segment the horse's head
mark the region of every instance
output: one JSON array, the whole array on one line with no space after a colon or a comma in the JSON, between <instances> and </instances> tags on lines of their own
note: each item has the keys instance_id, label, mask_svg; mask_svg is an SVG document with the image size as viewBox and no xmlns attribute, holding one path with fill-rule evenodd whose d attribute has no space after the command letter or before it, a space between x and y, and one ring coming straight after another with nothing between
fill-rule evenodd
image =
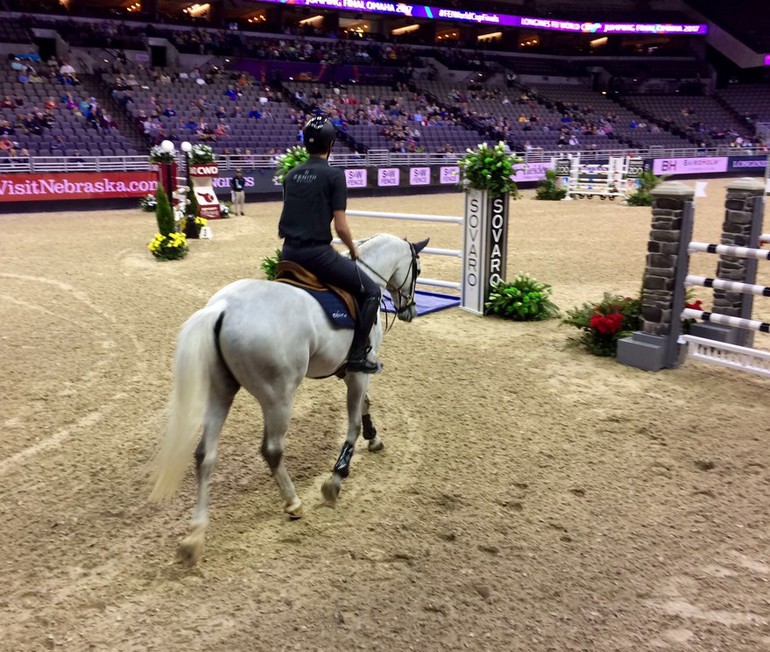
<instances>
[{"instance_id":1,"label":"horse's head","mask_svg":"<svg viewBox=\"0 0 770 652\"><path fill-rule=\"evenodd\" d=\"M409 322L416 316L415 295L417 278L421 270L419 254L429 242L429 238L417 243L413 243L391 236L382 234L366 241L360 249L363 260L360 261L366 269L385 285L391 295L398 319Z\"/></svg>"},{"instance_id":2,"label":"horse's head","mask_svg":"<svg viewBox=\"0 0 770 652\"><path fill-rule=\"evenodd\" d=\"M409 322L416 317L415 293L417 279L421 271L419 254L429 242L429 238L417 243L411 243L405 240L403 242L408 245L408 251L400 259L386 287L390 291L397 317L402 320Z\"/></svg>"}]
</instances>

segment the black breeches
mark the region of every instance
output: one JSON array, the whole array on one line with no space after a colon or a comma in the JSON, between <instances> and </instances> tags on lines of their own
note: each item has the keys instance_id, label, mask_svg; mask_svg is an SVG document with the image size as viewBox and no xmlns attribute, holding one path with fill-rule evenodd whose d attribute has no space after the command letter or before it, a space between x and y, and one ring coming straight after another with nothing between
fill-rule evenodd
<instances>
[{"instance_id":1,"label":"black breeches","mask_svg":"<svg viewBox=\"0 0 770 652\"><path fill-rule=\"evenodd\" d=\"M282 259L297 263L313 274L322 282L333 285L352 293L361 305L367 298L380 298L381 291L379 285L350 259L342 256L330 245L321 245L305 247L297 247L284 243L282 254Z\"/></svg>"}]
</instances>

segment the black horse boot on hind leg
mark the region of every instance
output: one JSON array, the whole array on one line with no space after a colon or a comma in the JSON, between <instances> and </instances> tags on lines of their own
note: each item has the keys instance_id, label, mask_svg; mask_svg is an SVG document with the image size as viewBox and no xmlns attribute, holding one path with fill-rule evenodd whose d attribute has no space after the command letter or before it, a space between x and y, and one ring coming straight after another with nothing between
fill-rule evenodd
<instances>
[{"instance_id":1,"label":"black horse boot on hind leg","mask_svg":"<svg viewBox=\"0 0 770 652\"><path fill-rule=\"evenodd\" d=\"M368 345L369 334L374 325L378 315L381 300L377 297L369 297L362 304L354 333L353 341L348 358L347 370L351 372L361 372L371 374L379 373L382 369L382 365L378 362L372 362L367 357L371 349Z\"/></svg>"}]
</instances>

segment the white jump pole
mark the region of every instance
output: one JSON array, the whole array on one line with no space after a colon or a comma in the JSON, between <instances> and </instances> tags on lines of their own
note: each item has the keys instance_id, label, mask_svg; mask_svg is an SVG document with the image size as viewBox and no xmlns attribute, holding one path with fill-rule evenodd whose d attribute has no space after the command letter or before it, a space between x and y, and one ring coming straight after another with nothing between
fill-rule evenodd
<instances>
[{"instance_id":1,"label":"white jump pole","mask_svg":"<svg viewBox=\"0 0 770 652\"><path fill-rule=\"evenodd\" d=\"M770 297L770 287L720 279L693 275L688 275L685 279L685 284L689 286L700 286L728 291L761 296Z\"/></svg>"},{"instance_id":2,"label":"white jump pole","mask_svg":"<svg viewBox=\"0 0 770 652\"><path fill-rule=\"evenodd\" d=\"M699 252L704 253L714 253L722 255L744 258L762 260L770 260L770 251L757 249L746 247L740 247L729 245L714 244L698 242L690 242L688 246L688 252L691 253Z\"/></svg>"},{"instance_id":3,"label":"white jump pole","mask_svg":"<svg viewBox=\"0 0 770 652\"><path fill-rule=\"evenodd\" d=\"M465 221L463 217L425 214L395 213L388 213L372 211L347 210L346 214L352 216L370 218L403 220L451 223L461 224Z\"/></svg>"},{"instance_id":4,"label":"white jump pole","mask_svg":"<svg viewBox=\"0 0 770 652\"><path fill-rule=\"evenodd\" d=\"M691 319L700 320L726 326L768 333L770 333L770 323L760 321L751 319L746 319L704 311L685 308L681 315L683 319Z\"/></svg>"}]
</instances>

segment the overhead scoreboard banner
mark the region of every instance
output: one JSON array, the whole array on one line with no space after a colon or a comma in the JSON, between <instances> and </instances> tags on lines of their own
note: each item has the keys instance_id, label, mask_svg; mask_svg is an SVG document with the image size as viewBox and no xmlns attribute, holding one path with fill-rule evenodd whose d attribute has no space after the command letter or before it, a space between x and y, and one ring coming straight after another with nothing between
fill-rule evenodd
<instances>
[{"instance_id":1,"label":"overhead scoreboard banner","mask_svg":"<svg viewBox=\"0 0 770 652\"><path fill-rule=\"evenodd\" d=\"M708 25L702 24L595 22L560 20L520 16L490 12L480 12L469 10L434 7L422 5L374 0L259 0L264 2L302 7L320 8L361 13L391 14L414 18L458 22L466 22L484 25L503 27L519 27L540 30L599 34L708 35Z\"/></svg>"}]
</instances>

